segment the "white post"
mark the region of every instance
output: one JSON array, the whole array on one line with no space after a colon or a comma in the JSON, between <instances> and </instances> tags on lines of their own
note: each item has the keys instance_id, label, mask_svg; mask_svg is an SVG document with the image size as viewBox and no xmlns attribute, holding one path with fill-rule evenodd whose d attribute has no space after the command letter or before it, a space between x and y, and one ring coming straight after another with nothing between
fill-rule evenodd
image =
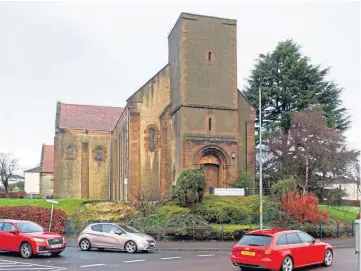
<instances>
[{"instance_id":1,"label":"white post","mask_svg":"<svg viewBox=\"0 0 361 271\"><path fill-rule=\"evenodd\" d=\"M262 133L261 129L262 125L262 117L261 113L262 109L262 104L261 97L262 99L261 90L261 83L259 87L259 142L260 168L259 173L260 179L259 184L260 190L259 188L260 200L260 228L262 231L263 227L263 189L262 170L263 163L262 158Z\"/></svg>"},{"instance_id":2,"label":"white post","mask_svg":"<svg viewBox=\"0 0 361 271\"><path fill-rule=\"evenodd\" d=\"M51 214L50 219L49 232L51 231L52 222L53 216L53 211L54 205L52 202Z\"/></svg>"}]
</instances>

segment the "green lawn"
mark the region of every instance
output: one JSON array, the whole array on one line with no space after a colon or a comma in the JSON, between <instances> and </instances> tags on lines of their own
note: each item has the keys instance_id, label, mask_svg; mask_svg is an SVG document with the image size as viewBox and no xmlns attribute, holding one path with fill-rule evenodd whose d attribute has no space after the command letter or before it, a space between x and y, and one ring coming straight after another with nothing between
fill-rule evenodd
<instances>
[{"instance_id":1,"label":"green lawn","mask_svg":"<svg viewBox=\"0 0 361 271\"><path fill-rule=\"evenodd\" d=\"M338 220L342 222L350 223L354 221L360 209L359 207L341 206L331 206L321 205L319 208L320 210L329 212L329 217L334 220Z\"/></svg>"},{"instance_id":2,"label":"green lawn","mask_svg":"<svg viewBox=\"0 0 361 271\"><path fill-rule=\"evenodd\" d=\"M35 206L42 207L51 208L51 203L49 203L44 199L21 199L5 198L1 198L0 201L0 206ZM60 203L58 205L54 205L55 208L64 210L67 214L69 218L70 217L78 206L79 206L86 200L78 199L58 199L60 200L56 200Z\"/></svg>"}]
</instances>

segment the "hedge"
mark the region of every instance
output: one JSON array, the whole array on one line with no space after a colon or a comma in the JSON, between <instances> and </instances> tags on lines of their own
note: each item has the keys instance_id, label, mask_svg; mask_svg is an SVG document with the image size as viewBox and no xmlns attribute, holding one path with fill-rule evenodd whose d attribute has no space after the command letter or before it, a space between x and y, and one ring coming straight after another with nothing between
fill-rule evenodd
<instances>
[{"instance_id":1,"label":"hedge","mask_svg":"<svg viewBox=\"0 0 361 271\"><path fill-rule=\"evenodd\" d=\"M8 198L24 198L25 196L25 191L21 190L23 191L13 192L8 192L7 197ZM0 198L6 198L6 196L5 192L0 192Z\"/></svg>"},{"instance_id":2,"label":"hedge","mask_svg":"<svg viewBox=\"0 0 361 271\"><path fill-rule=\"evenodd\" d=\"M16 206L12 207L6 206L0 206L0 218L4 219L8 219L25 220L32 221L42 226L46 232L49 230L50 218L51 209L49 208L38 207L30 206ZM67 219L66 213L62 210L54 209L53 216L51 231L62 234L65 232L65 227Z\"/></svg>"}]
</instances>

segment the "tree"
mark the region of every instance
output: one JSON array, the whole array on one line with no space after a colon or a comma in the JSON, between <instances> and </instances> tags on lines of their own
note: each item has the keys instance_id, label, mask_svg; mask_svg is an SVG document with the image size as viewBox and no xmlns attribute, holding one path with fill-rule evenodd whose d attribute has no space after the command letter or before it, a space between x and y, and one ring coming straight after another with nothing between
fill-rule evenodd
<instances>
[{"instance_id":1,"label":"tree","mask_svg":"<svg viewBox=\"0 0 361 271\"><path fill-rule=\"evenodd\" d=\"M297 186L306 194L310 189L316 193L318 189L332 186L335 183L346 183L355 180L355 169L360 152L347 148L346 138L341 134L336 131L331 129L326 125L325 120L324 113L321 107L316 107L296 113L291 117L291 123L289 132L285 135L282 131L276 132L266 140L267 147L272 156L266 164L266 169L270 175L277 179L290 175L296 177Z\"/></svg>"},{"instance_id":2,"label":"tree","mask_svg":"<svg viewBox=\"0 0 361 271\"><path fill-rule=\"evenodd\" d=\"M11 154L4 153L0 153L0 175L1 181L4 186L5 190L5 197L9 196L8 195L8 182L10 178L18 168L18 162L17 160L12 158L11 155Z\"/></svg>"},{"instance_id":3,"label":"tree","mask_svg":"<svg viewBox=\"0 0 361 271\"><path fill-rule=\"evenodd\" d=\"M231 185L234 188L243 188L247 190L248 192L248 194L254 194L254 190L255 186L254 179L249 173L245 171L241 171L239 174L238 178L236 183Z\"/></svg>"},{"instance_id":4,"label":"tree","mask_svg":"<svg viewBox=\"0 0 361 271\"><path fill-rule=\"evenodd\" d=\"M281 209L286 212L287 212L289 216L293 217L300 225L306 222L310 222L315 223L321 221L328 222L328 212L323 212L319 210L319 204L317 198L313 194L305 195L293 192L289 192L282 195L281 205Z\"/></svg>"},{"instance_id":5,"label":"tree","mask_svg":"<svg viewBox=\"0 0 361 271\"><path fill-rule=\"evenodd\" d=\"M283 195L290 192L296 192L297 189L295 188L297 187L296 182L293 176L289 176L291 177L287 177L278 181L271 186L271 198L277 202L281 202L279 201L281 200Z\"/></svg>"},{"instance_id":6,"label":"tree","mask_svg":"<svg viewBox=\"0 0 361 271\"><path fill-rule=\"evenodd\" d=\"M191 168L183 170L178 178L176 185L175 192L176 196L180 203L180 205L184 207L199 203L202 201L204 195L206 183L206 178L203 171L201 169Z\"/></svg>"},{"instance_id":7,"label":"tree","mask_svg":"<svg viewBox=\"0 0 361 271\"><path fill-rule=\"evenodd\" d=\"M296 112L301 111L316 105L322 106L328 127L342 131L347 130L351 124L350 118L346 109L342 107L341 99L340 97L342 90L337 84L331 81L326 81L325 76L329 73L330 68L322 69L318 66L311 65L309 58L301 55L300 49L301 47L292 40L287 40L283 42L280 42L274 51L265 55L260 54L255 67L251 72L247 85L244 89L244 93L251 103L257 107L259 103L259 88L261 85L262 93L262 127L265 131L265 137L275 131L280 131L284 134L287 134L291 127L291 117ZM256 117L256 125L258 122L258 111Z\"/></svg>"}]
</instances>

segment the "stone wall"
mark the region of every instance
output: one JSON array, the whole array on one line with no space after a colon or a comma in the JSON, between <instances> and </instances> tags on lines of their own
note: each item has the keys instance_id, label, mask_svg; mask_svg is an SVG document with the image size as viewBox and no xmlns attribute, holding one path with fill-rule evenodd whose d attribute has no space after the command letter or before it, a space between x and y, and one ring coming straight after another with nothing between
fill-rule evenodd
<instances>
[{"instance_id":1,"label":"stone wall","mask_svg":"<svg viewBox=\"0 0 361 271\"><path fill-rule=\"evenodd\" d=\"M53 190L54 178L54 174L52 173L41 173L40 176L40 196L43 198L49 197L53 196Z\"/></svg>"}]
</instances>

